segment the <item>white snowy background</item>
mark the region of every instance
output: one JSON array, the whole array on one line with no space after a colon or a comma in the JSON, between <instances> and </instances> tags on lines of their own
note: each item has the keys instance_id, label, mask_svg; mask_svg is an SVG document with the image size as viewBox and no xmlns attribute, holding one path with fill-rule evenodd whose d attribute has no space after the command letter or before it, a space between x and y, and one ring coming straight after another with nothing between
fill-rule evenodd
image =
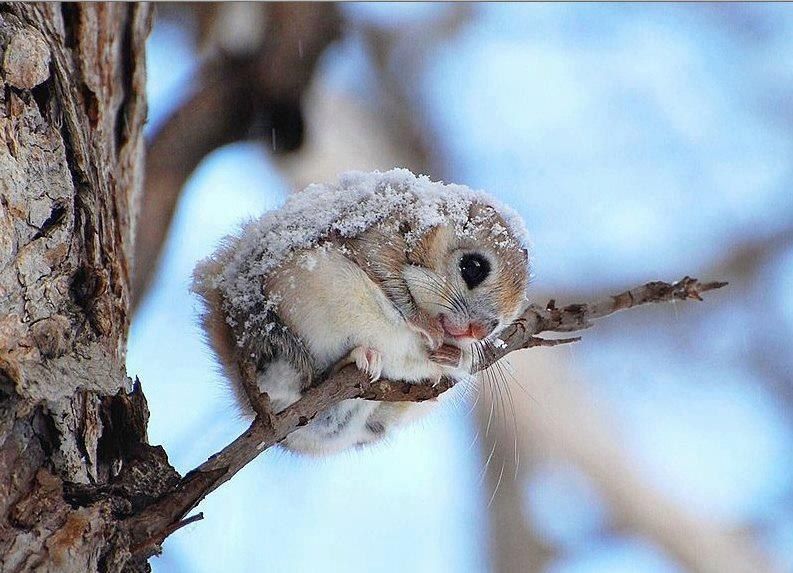
<instances>
[{"instance_id":1,"label":"white snowy background","mask_svg":"<svg viewBox=\"0 0 793 573\"><path fill-rule=\"evenodd\" d=\"M477 6L471 24L429 56L413 89L430 118L435 148L451 180L490 191L523 214L535 243L535 288L544 293L572 293L583 298L655 279L672 279L710 269L736 245L771 234L793 220L793 9L785 5L487 5ZM689 509L737 528L751 527L764 550L788 570L793 570L793 445L790 339L793 334L793 250L761 268L762 300L745 300L742 290L719 293L718 311L670 307L652 317L622 315L589 333L574 349L553 354L579 375L608 409L643 478ZM488 572L485 525L489 493L478 478L483 460L473 441L476 422L464 406L442 411L383 446L321 460L305 460L274 449L265 453L199 506L208 518L173 535L153 565L156 572L320 571ZM192 267L244 218L279 206L289 189L262 146L247 144L228 147L210 156L189 181L176 214L158 276L132 325L127 369L142 380L151 410L150 440L165 446L175 467L184 473L231 440L245 427L235 416L196 322L196 300L187 292ZM585 477L568 467L549 465L523 486L526 516L543 538L562 550L552 573L672 573L683 569L649 540L617 532L603 533L609 509ZM150 129L155 129L189 91L197 62L189 27L159 19L149 42ZM367 55L352 34L324 57L317 80L343 93L367 98ZM404 30L447 9L443 5L343 5L348 20ZM763 352L786 355L775 392L752 365L763 362Z\"/></svg>"}]
</instances>

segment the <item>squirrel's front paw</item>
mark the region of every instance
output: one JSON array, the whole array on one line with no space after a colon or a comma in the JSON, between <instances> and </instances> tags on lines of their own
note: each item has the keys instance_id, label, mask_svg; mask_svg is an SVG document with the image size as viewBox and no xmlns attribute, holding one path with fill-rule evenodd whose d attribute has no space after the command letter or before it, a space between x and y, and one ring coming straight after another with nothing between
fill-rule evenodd
<instances>
[{"instance_id":1,"label":"squirrel's front paw","mask_svg":"<svg viewBox=\"0 0 793 573\"><path fill-rule=\"evenodd\" d=\"M459 347L446 344L443 344L436 350L429 355L430 360L436 364L447 367L457 368L460 366L462 359L462 351Z\"/></svg>"},{"instance_id":2,"label":"squirrel's front paw","mask_svg":"<svg viewBox=\"0 0 793 573\"><path fill-rule=\"evenodd\" d=\"M380 352L372 348L362 346L358 346L352 350L349 356L349 361L355 363L358 369L366 373L372 382L376 381L381 378L382 370L382 356Z\"/></svg>"},{"instance_id":3,"label":"squirrel's front paw","mask_svg":"<svg viewBox=\"0 0 793 573\"><path fill-rule=\"evenodd\" d=\"M422 336L425 344L430 350L436 350L440 348L443 343L444 333L442 326L439 320L431 316L427 313L419 311L408 320L408 324L410 328Z\"/></svg>"}]
</instances>

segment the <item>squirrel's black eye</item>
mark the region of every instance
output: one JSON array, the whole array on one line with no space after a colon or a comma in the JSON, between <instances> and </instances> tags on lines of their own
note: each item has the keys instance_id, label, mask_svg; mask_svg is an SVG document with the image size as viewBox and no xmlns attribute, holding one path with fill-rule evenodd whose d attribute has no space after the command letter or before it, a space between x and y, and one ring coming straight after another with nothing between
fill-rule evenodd
<instances>
[{"instance_id":1,"label":"squirrel's black eye","mask_svg":"<svg viewBox=\"0 0 793 573\"><path fill-rule=\"evenodd\" d=\"M473 289L484 281L487 277L490 271L490 264L486 258L478 254L466 254L461 258L459 266L461 275L469 289Z\"/></svg>"}]
</instances>

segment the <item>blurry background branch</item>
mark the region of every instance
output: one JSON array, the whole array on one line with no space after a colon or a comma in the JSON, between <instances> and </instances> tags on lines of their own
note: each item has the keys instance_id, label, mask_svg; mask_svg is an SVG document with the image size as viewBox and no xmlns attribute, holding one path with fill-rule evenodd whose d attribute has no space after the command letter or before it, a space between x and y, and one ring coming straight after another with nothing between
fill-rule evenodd
<instances>
[{"instance_id":1,"label":"blurry background branch","mask_svg":"<svg viewBox=\"0 0 793 573\"><path fill-rule=\"evenodd\" d=\"M132 287L134 311L149 282L158 260L181 191L188 178L205 157L219 147L244 139L259 139L267 142L275 153L290 153L301 146L304 136L302 99L320 56L329 43L338 37L340 23L335 5L331 3L314 4L285 2L268 5L254 3L223 7L215 5L195 5L203 35L210 39L216 26L226 22L218 15L228 12L227 19L236 43L224 49L217 49L203 62L195 92L157 132L147 146L145 184L137 230L134 273ZM243 32L251 22L264 24L262 29L254 29L249 39Z\"/></svg>"},{"instance_id":2,"label":"blurry background branch","mask_svg":"<svg viewBox=\"0 0 793 573\"><path fill-rule=\"evenodd\" d=\"M608 503L616 517L613 527L641 533L656 542L690 571L713 573L747 573L771 570L771 565L751 542L711 521L695 516L664 497L638 474L626 456L605 413L593 405L593 398L582 385L571 379L570 373L553 364L546 355L539 353L520 353L511 359L516 371L531 372L531 393L543 402L541 410L526 399L515 400L515 430L523 437L522 478L536 460L554 460L572 464L589 476ZM494 427L494 433L502 432L494 438L510 459L514 436L504 432L502 427ZM498 571L511 571L525 560L500 563ZM535 555L525 570L542 572L542 564ZM498 466L493 464L488 469L491 474L499 474ZM517 539L510 551L522 551ZM503 544L504 540L494 539L495 544ZM505 554L495 558L506 559Z\"/></svg>"}]
</instances>

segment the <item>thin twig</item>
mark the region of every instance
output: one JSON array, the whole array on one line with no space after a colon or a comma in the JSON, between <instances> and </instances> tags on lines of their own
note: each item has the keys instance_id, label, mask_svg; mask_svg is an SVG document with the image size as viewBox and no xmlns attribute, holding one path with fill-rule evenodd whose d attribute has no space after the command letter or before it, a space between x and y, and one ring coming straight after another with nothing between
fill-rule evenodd
<instances>
[{"instance_id":1,"label":"thin twig","mask_svg":"<svg viewBox=\"0 0 793 573\"><path fill-rule=\"evenodd\" d=\"M454 381L445 378L436 384L409 384L403 381L380 380L371 384L366 375L351 365L344 368L303 393L301 399L274 416L262 406L265 416L257 416L245 433L184 477L172 490L125 522L133 540L158 539L161 534L177 523L205 497L228 480L263 451L281 441L294 430L307 424L320 412L345 399L361 398L380 401L421 401L433 399L454 386ZM573 332L590 328L593 321L623 310L641 305L679 300L702 300L701 293L726 286L724 282L701 283L696 279L685 277L676 283L652 282L594 303L569 305L558 309L553 299L544 307L531 305L515 323L506 329L496 347L486 355L481 368L486 368L514 350L539 346L551 346L573 342L579 338L549 340L535 336L544 332Z\"/></svg>"},{"instance_id":2,"label":"thin twig","mask_svg":"<svg viewBox=\"0 0 793 573\"><path fill-rule=\"evenodd\" d=\"M190 524L204 519L203 511L179 521L167 527L162 531L139 544L130 548L130 552L134 555L145 553L148 556L159 553L160 547L164 540L174 532Z\"/></svg>"},{"instance_id":3,"label":"thin twig","mask_svg":"<svg viewBox=\"0 0 793 573\"><path fill-rule=\"evenodd\" d=\"M240 376L243 388L250 404L257 417L265 421L271 426L275 423L275 415L270 402L269 396L265 393L260 391L256 379L256 374L254 366L250 362L245 362L240 368Z\"/></svg>"}]
</instances>

